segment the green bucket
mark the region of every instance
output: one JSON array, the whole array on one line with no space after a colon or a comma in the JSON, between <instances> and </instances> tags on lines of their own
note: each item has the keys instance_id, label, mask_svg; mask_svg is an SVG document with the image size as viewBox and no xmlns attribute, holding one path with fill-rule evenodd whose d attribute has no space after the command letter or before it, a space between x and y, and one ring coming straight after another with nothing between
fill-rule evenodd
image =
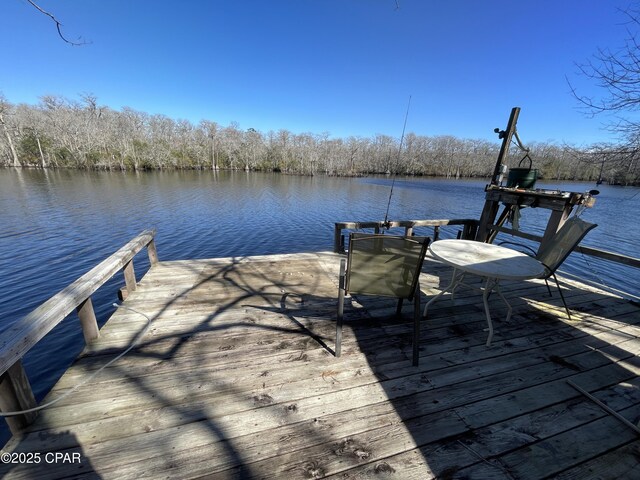
<instances>
[{"instance_id":1,"label":"green bucket","mask_svg":"<svg viewBox=\"0 0 640 480\"><path fill-rule=\"evenodd\" d=\"M511 168L509 171L507 181L507 187L513 188L532 189L537 181L538 172L537 169L532 169L532 160L527 153L521 160L518 165L518 167ZM526 159L530 160L528 168L521 167L522 162Z\"/></svg>"}]
</instances>

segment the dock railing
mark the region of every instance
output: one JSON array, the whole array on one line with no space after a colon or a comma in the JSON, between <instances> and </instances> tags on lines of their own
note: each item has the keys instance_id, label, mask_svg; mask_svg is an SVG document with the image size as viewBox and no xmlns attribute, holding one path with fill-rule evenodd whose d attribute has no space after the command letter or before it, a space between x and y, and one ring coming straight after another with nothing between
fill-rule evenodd
<instances>
[{"instance_id":1,"label":"dock railing","mask_svg":"<svg viewBox=\"0 0 640 480\"><path fill-rule=\"evenodd\" d=\"M404 236L411 236L415 227L433 227L434 233L433 241L438 239L440 228L444 226L452 226L461 225L463 228L459 235L462 239L470 239L475 238L475 233L478 226L478 221L474 219L434 219L432 220L396 220L384 222L380 221L354 222L336 222L334 232L334 247L333 251L336 253L345 253L345 247L344 238L342 231L347 230L373 229L375 233L380 233L383 229L398 228L404 228Z\"/></svg>"},{"instance_id":2,"label":"dock railing","mask_svg":"<svg viewBox=\"0 0 640 480\"><path fill-rule=\"evenodd\" d=\"M22 363L23 356L57 325L75 310L79 318L85 341L88 344L99 337L99 330L91 299L92 295L118 272L123 271L127 293L136 290L136 281L133 260L134 256L146 247L151 266L159 263L155 243L155 230L147 230L139 234L116 252L10 327L0 335L0 411L7 412L28 410L36 407L36 401ZM36 418L37 412L5 417L12 434L17 434Z\"/></svg>"},{"instance_id":3,"label":"dock railing","mask_svg":"<svg viewBox=\"0 0 640 480\"><path fill-rule=\"evenodd\" d=\"M440 228L444 226L462 225L463 229L458 234L458 238L469 239L475 239L479 221L474 219L440 219L436 220L403 220L386 222L381 221L359 222L336 222L334 236L334 253L345 253L345 242L343 230L373 229L375 233L380 233L383 229L394 228L405 228L404 235L411 236L415 227L433 227L434 231L433 241L438 239ZM640 268L640 259L626 255L586 246L580 245L574 250L585 255L636 268ZM539 243L543 241L543 236L533 234L498 225L493 225L489 228L496 233L500 232ZM629 293L611 289L614 292L635 300L638 298ZM580 279L587 283L585 279ZM492 234L491 238L496 237Z\"/></svg>"},{"instance_id":4,"label":"dock railing","mask_svg":"<svg viewBox=\"0 0 640 480\"><path fill-rule=\"evenodd\" d=\"M622 254L586 246L579 245L574 251L590 256L625 265L637 268L640 268L640 259ZM541 236L501 226L494 225L490 228L493 230L540 243L544 238Z\"/></svg>"}]
</instances>

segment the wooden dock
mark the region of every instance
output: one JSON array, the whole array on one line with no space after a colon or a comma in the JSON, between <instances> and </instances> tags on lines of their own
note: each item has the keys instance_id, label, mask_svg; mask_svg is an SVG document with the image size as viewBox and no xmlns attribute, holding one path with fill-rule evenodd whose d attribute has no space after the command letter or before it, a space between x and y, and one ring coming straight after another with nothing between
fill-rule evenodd
<instances>
[{"instance_id":1,"label":"wooden dock","mask_svg":"<svg viewBox=\"0 0 640 480\"><path fill-rule=\"evenodd\" d=\"M486 347L485 321L480 294L461 288L453 306L446 296L434 304L422 329L420 368L411 366L411 306L407 304L403 320L394 319L395 301L361 296L346 304L342 358L333 357L339 255L326 253L164 262L155 263L123 304L149 316L150 326L144 316L122 308L117 310L94 341L57 383L44 402L64 394L115 356L142 332L137 347L66 398L40 413L35 421L6 445L3 452L40 453L41 463L0 465L0 475L10 478L33 479L76 478L135 479L151 478L394 479L607 479L640 478L640 435L566 383L569 379L635 424L640 417L640 307L635 304L587 286L563 282L574 320L568 322L557 294L550 299L542 282L508 282L502 289L515 308L511 322L504 323L505 308L499 298L490 299L496 330L492 347ZM426 260L421 281L424 301L449 283L451 269ZM70 454L55 463L49 454Z\"/></svg>"}]
</instances>

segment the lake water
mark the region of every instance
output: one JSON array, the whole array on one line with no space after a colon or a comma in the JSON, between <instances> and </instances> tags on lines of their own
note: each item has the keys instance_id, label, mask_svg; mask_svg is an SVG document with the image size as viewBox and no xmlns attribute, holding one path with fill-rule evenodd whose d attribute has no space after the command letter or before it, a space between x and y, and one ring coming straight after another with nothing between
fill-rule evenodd
<instances>
[{"instance_id":1,"label":"lake water","mask_svg":"<svg viewBox=\"0 0 640 480\"><path fill-rule=\"evenodd\" d=\"M160 172L126 173L0 169L0 331L16 321L115 251L144 229L155 228L158 253L161 260L219 257L328 250L332 250L334 221L384 220L392 178L354 178L306 177L238 172ZM483 204L485 180L447 180L412 178L396 178L389 210L389 219L479 218ZM596 206L583 212L583 218L600 225L585 238L584 244L638 257L640 253L640 188L601 186ZM83 342L77 319L73 316L64 321L24 358L24 362L37 399L41 398L81 350ZM566 269L640 296L640 270L619 266L575 253L566 264ZM123 283L122 276L118 275L94 295L93 302L99 320L102 324L112 312L117 290ZM549 213L541 209L527 209L522 212L521 229L541 234ZM581 192L594 188L594 184L572 183L539 183L538 187L555 188ZM144 252L136 258L136 272L139 278L149 266ZM456 235L457 227L443 232L443 237ZM421 233L432 235L431 228Z\"/></svg>"}]
</instances>

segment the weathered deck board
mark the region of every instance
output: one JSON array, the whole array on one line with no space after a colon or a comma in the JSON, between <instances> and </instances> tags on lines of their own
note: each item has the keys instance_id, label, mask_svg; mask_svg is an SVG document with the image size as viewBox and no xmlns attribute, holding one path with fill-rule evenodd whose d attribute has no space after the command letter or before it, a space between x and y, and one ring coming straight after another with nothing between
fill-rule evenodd
<instances>
[{"instance_id":1,"label":"weathered deck board","mask_svg":"<svg viewBox=\"0 0 640 480\"><path fill-rule=\"evenodd\" d=\"M411 367L411 323L408 312L402 321L393 318L394 300L359 297L346 307L342 358L332 357L339 257L329 254L300 254L212 260L163 262L151 268L124 304L149 314L153 324L134 350L68 397L45 411L21 438L11 439L5 451L81 453L82 464L0 465L0 473L12 478L276 478L544 478L557 475L563 478L633 478L638 471L637 436L567 384L569 378L636 423L640 414L640 307L590 287L569 282L562 284L575 320L567 321L557 295L550 299L542 282L509 282L502 289L514 308L512 321L504 323L505 310L499 299L491 299L496 332L492 348L484 347L486 323L479 293L468 289L457 290L455 305L446 297L433 305L421 331L421 367ZM49 399L64 394L119 352L146 326L145 317L119 309L101 330L100 340L85 351L51 391ZM432 295L449 282L450 270L428 261L420 284L425 295ZM606 469L607 461L616 461L616 468Z\"/></svg>"}]
</instances>

